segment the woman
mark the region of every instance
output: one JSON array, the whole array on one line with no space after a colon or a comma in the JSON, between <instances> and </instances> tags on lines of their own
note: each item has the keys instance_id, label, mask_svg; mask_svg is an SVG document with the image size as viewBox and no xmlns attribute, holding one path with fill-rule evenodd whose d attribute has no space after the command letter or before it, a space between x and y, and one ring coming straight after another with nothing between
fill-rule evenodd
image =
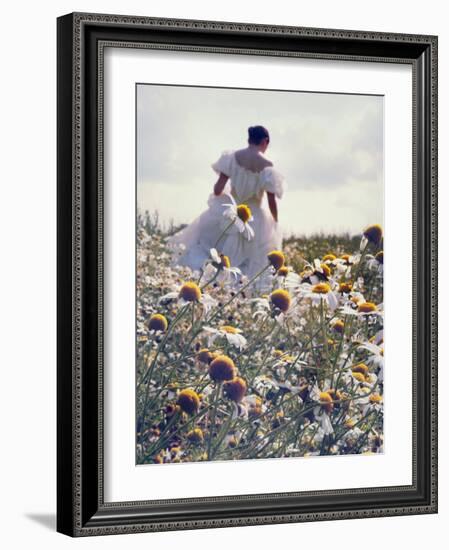
<instances>
[{"instance_id":1,"label":"woman","mask_svg":"<svg viewBox=\"0 0 449 550\"><path fill-rule=\"evenodd\" d=\"M277 199L282 197L284 189L284 177L273 167L273 163L264 156L270 140L268 131L262 126L253 126L248 129L248 147L242 149L223 151L218 160L211 165L218 177L208 201L208 209L189 225L171 238L168 243L172 246L182 245L184 252L177 260L177 264L189 266L193 270L201 269L206 259L210 258L210 251L214 248L221 254L229 257L232 266L240 269L243 274L251 278L267 265L267 254L272 250L281 248L282 236L278 221Z\"/></svg>"}]
</instances>

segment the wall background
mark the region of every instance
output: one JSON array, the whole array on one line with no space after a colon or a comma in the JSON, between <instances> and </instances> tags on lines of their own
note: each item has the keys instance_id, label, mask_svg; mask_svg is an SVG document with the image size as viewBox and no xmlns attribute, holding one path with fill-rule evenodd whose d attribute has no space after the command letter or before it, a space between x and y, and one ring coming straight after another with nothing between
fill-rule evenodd
<instances>
[{"instance_id":1,"label":"wall background","mask_svg":"<svg viewBox=\"0 0 449 550\"><path fill-rule=\"evenodd\" d=\"M60 1L35 4L31 2L9 3L3 9L1 41L2 64L0 135L2 150L1 179L3 195L0 205L1 264L0 271L0 373L1 462L0 473L1 541L7 549L32 545L48 548L128 548L151 547L181 548L271 548L281 545L315 548L338 544L349 550L362 547L366 550L383 548L395 543L412 550L435 543L446 534L449 517L449 479L445 464L449 457L449 445L446 433L447 406L444 393L449 384L443 337L440 346L440 513L435 515L243 528L135 535L74 540L55 533L55 477L56 385L55 362L56 302L55 298L56 190L56 17L72 11L100 12L183 18L191 18L410 33L438 34L440 66L440 178L440 331L444 336L449 327L446 314L449 304L444 285L448 262L444 254L449 225L444 206L448 204L448 165L449 127L441 121L448 121L449 73L449 35L443 1L395 3L385 0L363 5L358 1L306 3L227 0L215 3L198 0L138 1Z\"/></svg>"}]
</instances>

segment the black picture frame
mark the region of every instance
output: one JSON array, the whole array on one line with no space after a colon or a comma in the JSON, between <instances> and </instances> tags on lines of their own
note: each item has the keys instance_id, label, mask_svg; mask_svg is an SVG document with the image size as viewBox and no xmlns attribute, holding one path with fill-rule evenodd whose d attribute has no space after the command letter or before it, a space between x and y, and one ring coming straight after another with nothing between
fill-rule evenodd
<instances>
[{"instance_id":1,"label":"black picture frame","mask_svg":"<svg viewBox=\"0 0 449 550\"><path fill-rule=\"evenodd\" d=\"M168 19L114 15L75 13L57 19L58 199L57 203L58 261L57 286L58 316L58 394L57 531L72 536L80 536L338 519L432 513L437 513L437 36L430 36L309 28L214 21ZM102 343L103 279L102 252L103 233L102 140L102 47L106 42L123 46L158 44L169 49L223 50L227 56L244 52L256 55L292 55L329 59L408 63L413 70L413 396L413 484L405 486L274 494L259 495L152 501L133 502L105 503L103 497L102 458L103 382Z\"/></svg>"}]
</instances>

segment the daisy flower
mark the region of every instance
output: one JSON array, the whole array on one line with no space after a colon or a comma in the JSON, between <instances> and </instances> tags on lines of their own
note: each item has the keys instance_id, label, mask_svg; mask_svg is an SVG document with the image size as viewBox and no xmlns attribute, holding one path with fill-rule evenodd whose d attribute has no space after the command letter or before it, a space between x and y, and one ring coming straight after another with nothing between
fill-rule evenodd
<instances>
[{"instance_id":1,"label":"daisy flower","mask_svg":"<svg viewBox=\"0 0 449 550\"><path fill-rule=\"evenodd\" d=\"M370 365L372 365L380 370L377 371L377 378L379 382L383 382L384 376L384 350L383 345L379 346L372 342L365 342L358 347L361 349L365 349L372 355L365 361Z\"/></svg>"},{"instance_id":2,"label":"daisy flower","mask_svg":"<svg viewBox=\"0 0 449 550\"><path fill-rule=\"evenodd\" d=\"M371 390L368 388L363 388L361 393L365 393L368 395L357 400L357 403L360 408L361 415L365 416L371 412L378 412L382 411L382 404L383 400L381 395L375 392L371 394Z\"/></svg>"},{"instance_id":3,"label":"daisy flower","mask_svg":"<svg viewBox=\"0 0 449 550\"><path fill-rule=\"evenodd\" d=\"M184 389L179 393L177 401L177 405L181 408L182 411L190 415L192 415L196 413L200 405L200 398L196 392L192 389L188 388L189 389Z\"/></svg>"},{"instance_id":4,"label":"daisy flower","mask_svg":"<svg viewBox=\"0 0 449 550\"><path fill-rule=\"evenodd\" d=\"M383 233L382 227L378 224L375 224L368 227L364 230L360 244L360 250L363 251L369 243L371 243L376 246L379 246L382 241Z\"/></svg>"},{"instance_id":5,"label":"daisy flower","mask_svg":"<svg viewBox=\"0 0 449 550\"><path fill-rule=\"evenodd\" d=\"M266 412L267 408L263 403L262 399L258 396L252 394L244 397L240 403L238 403L238 412L239 416L243 416L245 418L252 416L256 417Z\"/></svg>"},{"instance_id":6,"label":"daisy flower","mask_svg":"<svg viewBox=\"0 0 449 550\"><path fill-rule=\"evenodd\" d=\"M242 274L239 268L231 266L231 263L229 257L222 254L220 255L215 248L209 249L211 258L205 262L203 270L203 276L205 283L214 280L222 284L225 284L231 282L235 282Z\"/></svg>"},{"instance_id":7,"label":"daisy flower","mask_svg":"<svg viewBox=\"0 0 449 550\"><path fill-rule=\"evenodd\" d=\"M319 259L315 259L312 265L307 264L303 272L303 281L307 281L314 285L319 283L323 281L326 282L328 281L331 275L331 269L327 263L321 263Z\"/></svg>"},{"instance_id":8,"label":"daisy flower","mask_svg":"<svg viewBox=\"0 0 449 550\"><path fill-rule=\"evenodd\" d=\"M272 251L268 253L267 258L272 267L278 272L281 269L285 266L285 257L282 251L278 250L272 250Z\"/></svg>"},{"instance_id":9,"label":"daisy flower","mask_svg":"<svg viewBox=\"0 0 449 550\"><path fill-rule=\"evenodd\" d=\"M237 370L234 361L229 357L225 355L219 355L210 363L209 368L209 374L212 379L216 382L220 382L227 381L231 380L236 377Z\"/></svg>"},{"instance_id":10,"label":"daisy flower","mask_svg":"<svg viewBox=\"0 0 449 550\"><path fill-rule=\"evenodd\" d=\"M377 345L372 342L365 342L358 347L367 350L371 354L368 360L367 358L367 363L383 369L384 363L384 352L383 345Z\"/></svg>"},{"instance_id":11,"label":"daisy flower","mask_svg":"<svg viewBox=\"0 0 449 550\"><path fill-rule=\"evenodd\" d=\"M258 393L264 396L271 390L278 389L278 383L270 376L264 375L259 375L255 378L253 382L253 386Z\"/></svg>"},{"instance_id":12,"label":"daisy flower","mask_svg":"<svg viewBox=\"0 0 449 550\"><path fill-rule=\"evenodd\" d=\"M325 263L333 265L336 259L336 257L334 254L330 253L327 254L322 257L322 262Z\"/></svg>"},{"instance_id":13,"label":"daisy flower","mask_svg":"<svg viewBox=\"0 0 449 550\"><path fill-rule=\"evenodd\" d=\"M172 301L177 300L179 305L182 307L190 303L200 303L203 307L204 313L208 313L210 309L217 305L217 301L209 295L203 292L196 282L186 282L185 283L177 287L175 291L167 293L159 299L159 304L164 305Z\"/></svg>"},{"instance_id":14,"label":"daisy flower","mask_svg":"<svg viewBox=\"0 0 449 550\"><path fill-rule=\"evenodd\" d=\"M296 273L290 269L289 269L288 273L284 277L283 283L283 287L287 289L293 289L298 287L301 283L301 277Z\"/></svg>"},{"instance_id":15,"label":"daisy flower","mask_svg":"<svg viewBox=\"0 0 449 550\"><path fill-rule=\"evenodd\" d=\"M305 296L309 298L314 306L319 305L323 300L333 312L338 306L338 299L328 283L322 282L311 286L311 288L305 291Z\"/></svg>"},{"instance_id":16,"label":"daisy flower","mask_svg":"<svg viewBox=\"0 0 449 550\"><path fill-rule=\"evenodd\" d=\"M225 396L232 401L236 403L241 402L246 393L247 389L247 385L245 380L240 377L236 377L228 382L225 382L223 388Z\"/></svg>"},{"instance_id":17,"label":"daisy flower","mask_svg":"<svg viewBox=\"0 0 449 550\"><path fill-rule=\"evenodd\" d=\"M244 204L237 205L231 196L232 203L223 204L226 208L223 213L223 217L230 219L237 229L247 240L251 240L255 234L253 228L249 224L253 219L252 213L250 208L248 205Z\"/></svg>"},{"instance_id":18,"label":"daisy flower","mask_svg":"<svg viewBox=\"0 0 449 550\"><path fill-rule=\"evenodd\" d=\"M157 313L152 315L148 321L148 328L150 333L154 333L165 332L168 327L168 322L165 316Z\"/></svg>"},{"instance_id":19,"label":"daisy flower","mask_svg":"<svg viewBox=\"0 0 449 550\"><path fill-rule=\"evenodd\" d=\"M270 300L272 305L277 309L284 313L288 311L291 305L291 298L290 294L287 290L281 289L277 289L272 292L270 296Z\"/></svg>"},{"instance_id":20,"label":"daisy flower","mask_svg":"<svg viewBox=\"0 0 449 550\"><path fill-rule=\"evenodd\" d=\"M211 347L217 338L225 339L231 345L241 350L247 345L247 341L245 337L241 334L243 332L241 330L235 327L227 325L224 325L218 328L209 327L205 326L203 330L209 334L208 341L208 345Z\"/></svg>"},{"instance_id":21,"label":"daisy flower","mask_svg":"<svg viewBox=\"0 0 449 550\"><path fill-rule=\"evenodd\" d=\"M382 316L383 312L383 304L379 304L377 305L372 302L365 301L362 297L361 299L358 299L356 303L348 301L342 309L342 314L347 315L354 315L362 317L367 316L371 316L375 315Z\"/></svg>"},{"instance_id":22,"label":"daisy flower","mask_svg":"<svg viewBox=\"0 0 449 550\"><path fill-rule=\"evenodd\" d=\"M299 394L305 389L301 386L293 385L288 379L284 382L280 382L273 380L273 382L277 388L281 390L285 393L289 392L297 395L298 403L301 404L303 403L303 399L301 398Z\"/></svg>"},{"instance_id":23,"label":"daisy flower","mask_svg":"<svg viewBox=\"0 0 449 550\"><path fill-rule=\"evenodd\" d=\"M333 263L334 264L336 273L346 278L350 278L352 267L358 263L360 259L360 254L352 255L346 254L342 254L340 257L335 259Z\"/></svg>"},{"instance_id":24,"label":"daisy flower","mask_svg":"<svg viewBox=\"0 0 449 550\"><path fill-rule=\"evenodd\" d=\"M320 392L317 400L319 404L318 406L314 407L313 411L315 419L320 423L320 427L322 431L322 435L331 435L334 431L330 418L329 413L332 412L333 406L333 400L331 396L328 392Z\"/></svg>"}]
</instances>

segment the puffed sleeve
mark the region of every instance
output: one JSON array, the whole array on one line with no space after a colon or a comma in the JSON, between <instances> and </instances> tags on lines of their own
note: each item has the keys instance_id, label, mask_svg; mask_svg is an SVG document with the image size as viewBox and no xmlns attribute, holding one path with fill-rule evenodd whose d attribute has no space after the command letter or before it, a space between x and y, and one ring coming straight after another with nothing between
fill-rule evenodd
<instances>
[{"instance_id":1,"label":"puffed sleeve","mask_svg":"<svg viewBox=\"0 0 449 550\"><path fill-rule=\"evenodd\" d=\"M282 198L286 187L285 179L283 175L270 165L264 169L261 173L261 178L262 188L267 191L273 193L277 198Z\"/></svg>"},{"instance_id":2,"label":"puffed sleeve","mask_svg":"<svg viewBox=\"0 0 449 550\"><path fill-rule=\"evenodd\" d=\"M226 150L221 153L219 158L211 165L214 171L218 174L222 173L229 177L231 174L231 167L233 150Z\"/></svg>"}]
</instances>

